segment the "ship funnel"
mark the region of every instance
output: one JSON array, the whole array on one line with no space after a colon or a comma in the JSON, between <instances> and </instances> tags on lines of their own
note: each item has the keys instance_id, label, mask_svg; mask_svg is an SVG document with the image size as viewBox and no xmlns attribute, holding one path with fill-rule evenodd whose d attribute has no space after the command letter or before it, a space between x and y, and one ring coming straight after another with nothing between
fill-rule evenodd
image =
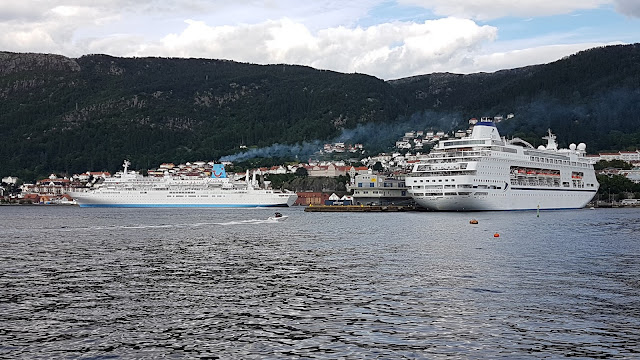
<instances>
[{"instance_id":1,"label":"ship funnel","mask_svg":"<svg viewBox=\"0 0 640 360\"><path fill-rule=\"evenodd\" d=\"M224 165L222 164L215 164L213 165L212 174L211 178L225 178L227 177Z\"/></svg>"},{"instance_id":2,"label":"ship funnel","mask_svg":"<svg viewBox=\"0 0 640 360\"><path fill-rule=\"evenodd\" d=\"M476 139L484 139L489 138L493 140L500 140L500 136L498 131L493 121L490 120L483 117L482 121L476 123L472 131L471 138Z\"/></svg>"}]
</instances>

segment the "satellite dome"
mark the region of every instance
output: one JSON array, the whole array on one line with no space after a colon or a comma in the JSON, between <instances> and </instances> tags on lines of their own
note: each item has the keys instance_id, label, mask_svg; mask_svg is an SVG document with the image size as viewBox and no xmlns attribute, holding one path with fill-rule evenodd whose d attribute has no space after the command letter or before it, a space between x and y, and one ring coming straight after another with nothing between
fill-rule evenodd
<instances>
[{"instance_id":1,"label":"satellite dome","mask_svg":"<svg viewBox=\"0 0 640 360\"><path fill-rule=\"evenodd\" d=\"M537 147L539 148L537 149L541 150L545 150L546 149L544 145L541 145Z\"/></svg>"},{"instance_id":2,"label":"satellite dome","mask_svg":"<svg viewBox=\"0 0 640 360\"><path fill-rule=\"evenodd\" d=\"M586 149L586 144L584 143L579 143L577 149L580 151L585 151Z\"/></svg>"},{"instance_id":3,"label":"satellite dome","mask_svg":"<svg viewBox=\"0 0 640 360\"><path fill-rule=\"evenodd\" d=\"M575 143L571 143L569 147L571 151L572 150L576 150L576 145Z\"/></svg>"}]
</instances>

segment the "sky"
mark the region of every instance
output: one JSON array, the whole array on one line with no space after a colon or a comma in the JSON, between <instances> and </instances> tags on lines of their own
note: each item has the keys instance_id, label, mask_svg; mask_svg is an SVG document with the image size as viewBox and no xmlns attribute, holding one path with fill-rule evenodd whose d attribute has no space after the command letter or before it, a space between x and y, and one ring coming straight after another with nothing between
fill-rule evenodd
<instances>
[{"instance_id":1,"label":"sky","mask_svg":"<svg viewBox=\"0 0 640 360\"><path fill-rule=\"evenodd\" d=\"M105 54L121 57L170 57L223 59L260 64L295 64L348 73L363 73L387 80L438 72L467 73L488 72L550 62L586 49L600 46L640 42L640 0L310 0L54 0L0 0L0 51L50 53L76 58L88 54Z\"/></svg>"}]
</instances>

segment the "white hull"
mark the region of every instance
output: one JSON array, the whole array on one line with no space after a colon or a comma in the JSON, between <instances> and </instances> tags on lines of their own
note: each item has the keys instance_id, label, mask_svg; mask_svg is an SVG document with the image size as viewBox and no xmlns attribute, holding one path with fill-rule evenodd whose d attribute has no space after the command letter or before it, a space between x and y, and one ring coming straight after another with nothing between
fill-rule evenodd
<instances>
[{"instance_id":1,"label":"white hull","mask_svg":"<svg viewBox=\"0 0 640 360\"><path fill-rule=\"evenodd\" d=\"M288 218L289 217L285 215L283 216L273 216L268 218L269 221L283 222L287 220Z\"/></svg>"},{"instance_id":2,"label":"white hull","mask_svg":"<svg viewBox=\"0 0 640 360\"><path fill-rule=\"evenodd\" d=\"M418 196L413 196L416 203L422 207L429 210L444 211L488 211L511 210L529 210L570 209L583 208L595 195L596 191L562 191L540 190L509 190L505 192L495 192L484 195Z\"/></svg>"},{"instance_id":3,"label":"white hull","mask_svg":"<svg viewBox=\"0 0 640 360\"><path fill-rule=\"evenodd\" d=\"M228 191L198 191L190 195L181 195L171 194L167 191L120 191L102 192L98 191L89 192L75 192L70 194L80 207L264 207L292 206L298 196L294 193L281 193L268 190Z\"/></svg>"}]
</instances>

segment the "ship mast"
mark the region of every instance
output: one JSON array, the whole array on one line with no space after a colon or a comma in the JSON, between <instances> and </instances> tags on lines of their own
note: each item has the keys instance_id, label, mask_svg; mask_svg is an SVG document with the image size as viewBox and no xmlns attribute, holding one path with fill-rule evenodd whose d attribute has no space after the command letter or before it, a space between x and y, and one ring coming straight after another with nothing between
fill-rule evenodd
<instances>
[{"instance_id":1,"label":"ship mast","mask_svg":"<svg viewBox=\"0 0 640 360\"><path fill-rule=\"evenodd\" d=\"M557 146L556 137L551 131L552 130L548 129L548 135L543 137L541 138L548 140L546 148L548 150L558 150Z\"/></svg>"}]
</instances>

